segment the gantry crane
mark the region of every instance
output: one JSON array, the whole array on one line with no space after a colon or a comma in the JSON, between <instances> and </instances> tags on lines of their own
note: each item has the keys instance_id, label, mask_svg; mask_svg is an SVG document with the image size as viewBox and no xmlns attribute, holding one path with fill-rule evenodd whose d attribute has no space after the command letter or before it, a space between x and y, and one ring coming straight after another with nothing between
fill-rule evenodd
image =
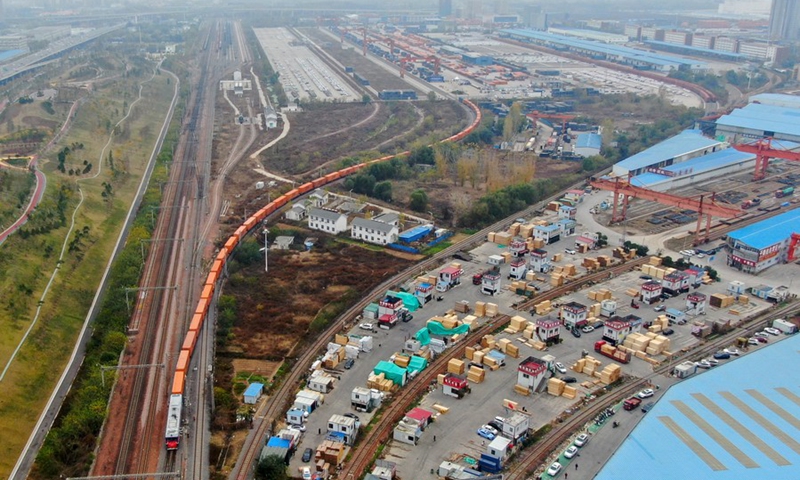
<instances>
[{"instance_id":1,"label":"gantry crane","mask_svg":"<svg viewBox=\"0 0 800 480\"><path fill-rule=\"evenodd\" d=\"M698 245L708 240L712 216L730 218L743 214L741 210L716 204L714 192L709 199L704 195L697 199L681 197L666 193L654 191L631 185L628 178L617 177L613 179L591 179L590 183L593 188L614 192L611 224L624 221L627 211L629 197L644 199L667 205L697 212L698 216L694 245ZM622 196L622 210L618 216L618 205L620 196ZM705 232L702 231L702 222L704 214L706 218Z\"/></svg>"},{"instance_id":2,"label":"gantry crane","mask_svg":"<svg viewBox=\"0 0 800 480\"><path fill-rule=\"evenodd\" d=\"M788 255L787 260L792 263L796 258L796 250L800 241L800 234L796 233L792 233L788 251Z\"/></svg>"},{"instance_id":3,"label":"gantry crane","mask_svg":"<svg viewBox=\"0 0 800 480\"><path fill-rule=\"evenodd\" d=\"M572 120L577 117L575 115L565 114L548 113L536 111L533 111L525 116L529 117L535 124L539 119L543 119L562 120L562 129L561 133L562 135L566 133L566 123Z\"/></svg>"},{"instance_id":4,"label":"gantry crane","mask_svg":"<svg viewBox=\"0 0 800 480\"><path fill-rule=\"evenodd\" d=\"M752 143L740 144L732 145L736 150L747 153L751 153L756 155L756 162L753 180L757 181L765 179L770 158L776 158L794 161L800 161L800 152L796 152L783 149L777 149L772 147L772 137L767 137Z\"/></svg>"},{"instance_id":5,"label":"gantry crane","mask_svg":"<svg viewBox=\"0 0 800 480\"><path fill-rule=\"evenodd\" d=\"M435 56L429 56L425 57L404 57L400 59L400 77L404 78L405 73L406 69L406 64L419 61L433 62L434 66L434 74L439 76L440 72L440 59Z\"/></svg>"}]
</instances>

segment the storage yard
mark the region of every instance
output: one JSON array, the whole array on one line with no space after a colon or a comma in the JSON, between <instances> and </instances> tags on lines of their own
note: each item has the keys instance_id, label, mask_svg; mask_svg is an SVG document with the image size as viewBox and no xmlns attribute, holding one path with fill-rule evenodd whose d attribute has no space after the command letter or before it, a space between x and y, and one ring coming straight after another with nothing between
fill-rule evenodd
<instances>
[{"instance_id":1,"label":"storage yard","mask_svg":"<svg viewBox=\"0 0 800 480\"><path fill-rule=\"evenodd\" d=\"M283 88L290 100L299 100L303 102L310 100L348 102L361 100L361 94L357 92L341 77L339 72L332 71L330 67L321 61L314 53L286 28L258 28L254 30L259 42L270 60L275 71L280 74Z\"/></svg>"}]
</instances>

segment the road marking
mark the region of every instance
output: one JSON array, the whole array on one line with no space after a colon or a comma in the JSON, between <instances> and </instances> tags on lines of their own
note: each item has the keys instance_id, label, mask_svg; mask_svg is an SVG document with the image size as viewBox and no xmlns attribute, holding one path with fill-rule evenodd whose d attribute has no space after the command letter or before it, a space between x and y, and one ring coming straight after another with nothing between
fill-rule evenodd
<instances>
[{"instance_id":1,"label":"road marking","mask_svg":"<svg viewBox=\"0 0 800 480\"><path fill-rule=\"evenodd\" d=\"M794 429L800 430L800 420L785 410L777 404L768 398L762 393L753 389L746 390L746 392L752 397L768 408L782 419L796 428Z\"/></svg>"},{"instance_id":2,"label":"road marking","mask_svg":"<svg viewBox=\"0 0 800 480\"><path fill-rule=\"evenodd\" d=\"M727 438L686 404L681 401L676 400L669 402L674 406L693 423L701 429L704 433L710 437L746 468L757 468L760 466Z\"/></svg>"},{"instance_id":3,"label":"road marking","mask_svg":"<svg viewBox=\"0 0 800 480\"><path fill-rule=\"evenodd\" d=\"M723 397L752 419L771 434L780 440L796 453L800 455L800 444L793 438L785 432L776 426L748 405L746 404L730 392L719 392Z\"/></svg>"},{"instance_id":4,"label":"road marking","mask_svg":"<svg viewBox=\"0 0 800 480\"><path fill-rule=\"evenodd\" d=\"M667 416L661 416L657 418L677 437L686 444L686 446L710 467L714 471L724 471L728 469L700 443L679 426L673 419Z\"/></svg>"},{"instance_id":5,"label":"road marking","mask_svg":"<svg viewBox=\"0 0 800 480\"><path fill-rule=\"evenodd\" d=\"M741 436L778 465L783 466L791 465L791 463L750 430L744 426L712 400L702 394L696 393L691 395L715 415L729 426Z\"/></svg>"}]
</instances>

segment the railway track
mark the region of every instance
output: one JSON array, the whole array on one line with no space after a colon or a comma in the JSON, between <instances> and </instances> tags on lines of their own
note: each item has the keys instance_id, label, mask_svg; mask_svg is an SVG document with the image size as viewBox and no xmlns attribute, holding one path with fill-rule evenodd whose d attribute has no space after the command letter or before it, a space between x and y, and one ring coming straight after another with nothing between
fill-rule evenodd
<instances>
[{"instance_id":1,"label":"railway track","mask_svg":"<svg viewBox=\"0 0 800 480\"><path fill-rule=\"evenodd\" d=\"M631 396L640 389L655 376L668 373L676 361L684 360L691 357L704 357L730 345L737 338L743 336L749 336L763 327L761 318L766 315L770 317L781 316L796 311L797 307L796 302L776 310L770 311L751 320L746 327L735 330L708 343L698 350L694 350L657 367L651 375L626 384L581 410L564 423L559 424L544 437L541 441L525 451L523 456L512 465L507 475L507 480L522 480L534 474L537 467L543 463L552 452L560 450L560 446L578 430L588 423L605 409Z\"/></svg>"}]
</instances>

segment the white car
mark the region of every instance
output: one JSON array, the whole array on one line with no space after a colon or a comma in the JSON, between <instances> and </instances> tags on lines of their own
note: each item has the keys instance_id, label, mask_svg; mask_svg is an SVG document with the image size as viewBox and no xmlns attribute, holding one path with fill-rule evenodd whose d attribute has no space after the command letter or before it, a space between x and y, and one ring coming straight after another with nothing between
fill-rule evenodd
<instances>
[{"instance_id":1,"label":"white car","mask_svg":"<svg viewBox=\"0 0 800 480\"><path fill-rule=\"evenodd\" d=\"M305 466L301 468L301 476L303 480L311 480L312 476L311 471L309 467Z\"/></svg>"},{"instance_id":2,"label":"white car","mask_svg":"<svg viewBox=\"0 0 800 480\"><path fill-rule=\"evenodd\" d=\"M583 447L589 440L589 435L585 433L582 433L576 437L575 442L574 440L574 445L578 447Z\"/></svg>"},{"instance_id":3,"label":"white car","mask_svg":"<svg viewBox=\"0 0 800 480\"><path fill-rule=\"evenodd\" d=\"M724 352L734 356L739 356L740 354L739 350L735 348L731 347L730 347L723 350Z\"/></svg>"},{"instance_id":4,"label":"white car","mask_svg":"<svg viewBox=\"0 0 800 480\"><path fill-rule=\"evenodd\" d=\"M578 452L578 447L572 445L568 447L564 453L564 457L570 459L574 457Z\"/></svg>"},{"instance_id":5,"label":"white car","mask_svg":"<svg viewBox=\"0 0 800 480\"><path fill-rule=\"evenodd\" d=\"M361 323L360 325L359 323L359 328L365 330L373 330L374 326L372 323Z\"/></svg>"},{"instance_id":6,"label":"white car","mask_svg":"<svg viewBox=\"0 0 800 480\"><path fill-rule=\"evenodd\" d=\"M554 462L547 470L547 474L552 477L558 475L562 469L562 465L558 462Z\"/></svg>"},{"instance_id":7,"label":"white car","mask_svg":"<svg viewBox=\"0 0 800 480\"><path fill-rule=\"evenodd\" d=\"M594 331L594 327L590 325L583 326L581 330L585 333L590 333Z\"/></svg>"},{"instance_id":8,"label":"white car","mask_svg":"<svg viewBox=\"0 0 800 480\"><path fill-rule=\"evenodd\" d=\"M755 338L751 338L753 337L749 338L747 343L752 346L756 346L760 345L760 342Z\"/></svg>"},{"instance_id":9,"label":"white car","mask_svg":"<svg viewBox=\"0 0 800 480\"><path fill-rule=\"evenodd\" d=\"M638 397L642 399L651 397L655 394L653 389L644 389L637 394Z\"/></svg>"},{"instance_id":10,"label":"white car","mask_svg":"<svg viewBox=\"0 0 800 480\"><path fill-rule=\"evenodd\" d=\"M567 373L567 369L566 368L562 363L558 362L556 362L555 365L555 369L560 373L565 374Z\"/></svg>"},{"instance_id":11,"label":"white car","mask_svg":"<svg viewBox=\"0 0 800 480\"><path fill-rule=\"evenodd\" d=\"M705 257L705 254L701 253L697 253L696 256L699 259L701 259Z\"/></svg>"},{"instance_id":12,"label":"white car","mask_svg":"<svg viewBox=\"0 0 800 480\"><path fill-rule=\"evenodd\" d=\"M781 331L775 328L771 327L766 327L763 331L774 336L777 336L781 334Z\"/></svg>"},{"instance_id":13,"label":"white car","mask_svg":"<svg viewBox=\"0 0 800 480\"><path fill-rule=\"evenodd\" d=\"M679 253L684 256L691 256L694 254L689 252L692 252L688 250L683 250L679 252Z\"/></svg>"},{"instance_id":14,"label":"white car","mask_svg":"<svg viewBox=\"0 0 800 480\"><path fill-rule=\"evenodd\" d=\"M572 249L565 249L565 253L572 255L575 255L576 253L576 251Z\"/></svg>"}]
</instances>

